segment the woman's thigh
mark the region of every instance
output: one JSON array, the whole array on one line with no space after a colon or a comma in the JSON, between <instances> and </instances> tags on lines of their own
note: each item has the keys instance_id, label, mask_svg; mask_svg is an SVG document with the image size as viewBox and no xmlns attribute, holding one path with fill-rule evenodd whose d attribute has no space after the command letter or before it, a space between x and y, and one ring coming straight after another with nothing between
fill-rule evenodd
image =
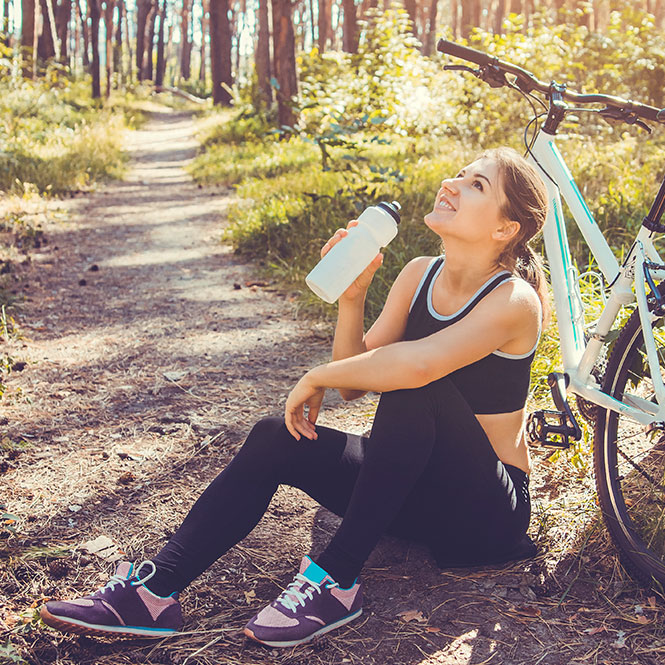
<instances>
[{"instance_id":1,"label":"woman's thigh","mask_svg":"<svg viewBox=\"0 0 665 665\"><path fill-rule=\"evenodd\" d=\"M519 470L508 470L499 459L471 408L449 379L443 379L428 387L435 392L433 417L435 422L436 441L427 467L407 498L390 529L391 533L427 542L437 548L459 553L476 553L480 550L494 551L509 547L524 534L528 525L529 512L524 495L513 481L511 474L519 477Z\"/></svg>"},{"instance_id":2,"label":"woman's thigh","mask_svg":"<svg viewBox=\"0 0 665 665\"><path fill-rule=\"evenodd\" d=\"M318 438L312 441L303 438L299 441L294 440L281 420L278 437L283 443L282 450L287 453L286 458L279 466L279 483L289 485L302 490L321 505L339 516L344 515L358 478L359 472L364 459L367 439L359 435L347 433L321 425L315 426Z\"/></svg>"}]
</instances>

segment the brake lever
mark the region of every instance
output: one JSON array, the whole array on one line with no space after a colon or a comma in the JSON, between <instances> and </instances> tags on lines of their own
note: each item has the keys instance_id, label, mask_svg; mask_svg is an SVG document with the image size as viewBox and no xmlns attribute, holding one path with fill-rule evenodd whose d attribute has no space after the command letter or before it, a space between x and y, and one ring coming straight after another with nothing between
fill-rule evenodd
<instances>
[{"instance_id":1,"label":"brake lever","mask_svg":"<svg viewBox=\"0 0 665 665\"><path fill-rule=\"evenodd\" d=\"M490 65L483 65L476 70L465 65L445 65L443 70L462 71L471 73L475 76L488 84L491 88L498 88L507 85L507 81L504 72L494 65L488 64Z\"/></svg>"},{"instance_id":2,"label":"brake lever","mask_svg":"<svg viewBox=\"0 0 665 665\"><path fill-rule=\"evenodd\" d=\"M642 120L636 119L634 123L635 124L644 129L650 134L652 131L650 127L644 122Z\"/></svg>"},{"instance_id":3,"label":"brake lever","mask_svg":"<svg viewBox=\"0 0 665 665\"><path fill-rule=\"evenodd\" d=\"M618 120L630 125L636 125L650 133L652 132L651 128L635 114L629 111L610 107L605 107L604 109L600 109L598 112L605 120Z\"/></svg>"},{"instance_id":4,"label":"brake lever","mask_svg":"<svg viewBox=\"0 0 665 665\"><path fill-rule=\"evenodd\" d=\"M475 76L480 77L481 71L480 69L474 69L465 65L446 65L442 68L445 70L452 71L466 71L473 74Z\"/></svg>"}]
</instances>

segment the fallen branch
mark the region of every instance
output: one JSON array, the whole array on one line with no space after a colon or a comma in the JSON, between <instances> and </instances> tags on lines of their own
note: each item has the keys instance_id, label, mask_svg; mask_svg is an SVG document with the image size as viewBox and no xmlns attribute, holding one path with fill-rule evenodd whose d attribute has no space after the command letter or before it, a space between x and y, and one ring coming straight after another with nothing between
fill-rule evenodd
<instances>
[{"instance_id":1,"label":"fallen branch","mask_svg":"<svg viewBox=\"0 0 665 665\"><path fill-rule=\"evenodd\" d=\"M179 96L191 102L199 104L206 104L207 100L204 99L191 94L176 88L162 85L163 86L155 86L155 91L159 93L160 92L168 92L174 95Z\"/></svg>"}]
</instances>

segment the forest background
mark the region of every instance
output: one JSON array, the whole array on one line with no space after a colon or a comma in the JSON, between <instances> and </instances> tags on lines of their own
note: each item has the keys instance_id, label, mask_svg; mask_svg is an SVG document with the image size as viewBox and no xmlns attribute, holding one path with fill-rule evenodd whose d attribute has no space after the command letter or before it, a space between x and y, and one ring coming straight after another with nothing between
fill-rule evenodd
<instances>
[{"instance_id":1,"label":"forest background","mask_svg":"<svg viewBox=\"0 0 665 665\"><path fill-rule=\"evenodd\" d=\"M200 115L200 152L188 169L200 185L232 188L234 196L220 235L284 291L293 293L302 314L330 323L335 311L304 289L304 276L316 262L322 242L368 205L381 199L400 200L404 213L399 235L387 249L385 263L372 285L367 304L367 320L374 319L398 270L413 256L438 253L438 241L421 225L441 179L486 147L507 144L522 150L525 125L534 113L524 100L506 89L495 91L471 76L442 70L448 59L434 52L437 37L456 39L533 71L542 80L556 79L574 89L615 95L665 107L665 0L405 0L404 4L370 0L0 0L0 339L7 341L21 334L21 268L30 250L44 243L45 200L78 195L106 179L122 177L127 159L123 151L123 130L140 126L155 102ZM665 132L657 126L652 134L625 124L611 125L594 115L568 116L558 142L599 225L616 248L635 233L665 172ZM548 402L547 373L560 365L554 327L544 337L533 369L532 402ZM583 438L566 460L581 475L590 474L591 433L585 426ZM599 284L591 277L580 284L592 317L602 302ZM573 254L581 272L593 266L579 235L569 228ZM0 349L0 400L8 374L21 371L21 363ZM13 539L20 517L5 513L0 496L0 537ZM14 454L13 442L1 439L0 453Z\"/></svg>"},{"instance_id":2,"label":"forest background","mask_svg":"<svg viewBox=\"0 0 665 665\"><path fill-rule=\"evenodd\" d=\"M383 198L401 201L404 221L368 296L367 321L374 319L399 268L414 255L438 253L437 241L420 224L442 177L485 148L503 144L523 148L523 128L533 113L524 100L506 90L493 90L471 76L443 70L446 59L434 51L437 37L456 39L531 70L542 80L556 79L574 89L628 97L658 107L665 106L665 0L426 0L391 4L386 0L241 0L2 0L0 67L0 231L0 296L5 330L15 325L12 313L20 303L15 266L24 248L41 243L40 215L34 213L36 200L75 193L99 181L123 173L122 130L142 123L142 106L149 98L173 106L188 106L201 115L199 154L189 169L199 184L234 187L236 195L223 234L237 252L256 261L282 288L294 290L308 314L330 321L335 312L302 287L324 240L369 204ZM616 247L639 226L665 169L663 131L648 132L624 124L610 125L596 115L569 115L559 135L561 148L598 223ZM545 375L559 364L556 334L544 336L533 374L533 396L537 400L548 397ZM569 232L573 255L581 271L594 266L574 228ZM599 306L602 300L597 282L591 278L580 286L587 302ZM576 464L587 469L591 435L585 431L585 443L572 454ZM11 358L3 356L1 372L11 373Z\"/></svg>"}]
</instances>

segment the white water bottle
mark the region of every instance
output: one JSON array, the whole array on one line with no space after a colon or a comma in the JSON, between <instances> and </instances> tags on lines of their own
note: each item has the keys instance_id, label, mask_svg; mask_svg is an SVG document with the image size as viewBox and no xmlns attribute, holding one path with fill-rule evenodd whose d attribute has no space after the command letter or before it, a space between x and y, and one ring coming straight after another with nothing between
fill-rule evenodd
<instances>
[{"instance_id":1,"label":"white water bottle","mask_svg":"<svg viewBox=\"0 0 665 665\"><path fill-rule=\"evenodd\" d=\"M397 234L401 207L396 200L391 203L383 202L367 208L358 218L358 224L348 229L348 235L335 244L306 277L306 283L313 292L328 303L334 303L372 261L382 247L386 246Z\"/></svg>"}]
</instances>

